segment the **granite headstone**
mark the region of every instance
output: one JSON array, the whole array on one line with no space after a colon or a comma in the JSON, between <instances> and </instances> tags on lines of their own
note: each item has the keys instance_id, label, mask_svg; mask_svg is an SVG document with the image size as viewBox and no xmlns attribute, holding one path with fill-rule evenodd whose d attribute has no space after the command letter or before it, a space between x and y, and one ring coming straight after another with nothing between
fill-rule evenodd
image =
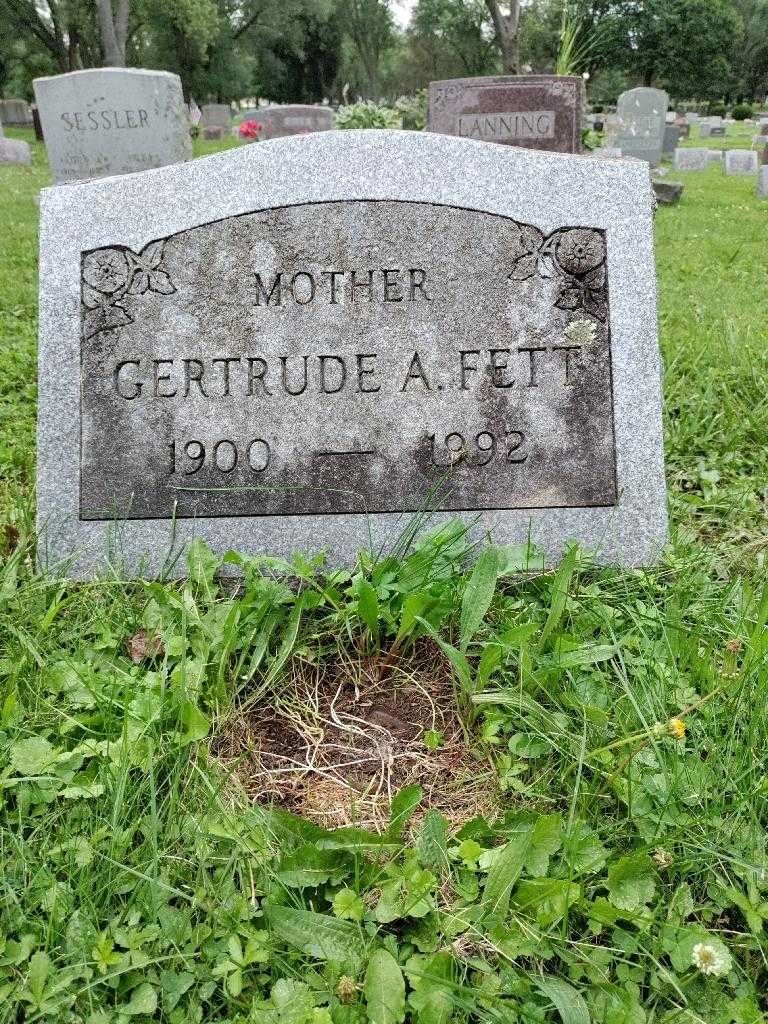
<instances>
[{"instance_id":1,"label":"granite headstone","mask_svg":"<svg viewBox=\"0 0 768 1024\"><path fill-rule=\"evenodd\" d=\"M232 110L229 104L204 104L202 108L201 127L217 126L223 128L225 134L229 134L232 118Z\"/></svg>"},{"instance_id":2,"label":"granite headstone","mask_svg":"<svg viewBox=\"0 0 768 1024\"><path fill-rule=\"evenodd\" d=\"M24 99L10 98L0 100L0 122L7 126L20 127L32 125L32 115L30 106Z\"/></svg>"},{"instance_id":3,"label":"granite headstone","mask_svg":"<svg viewBox=\"0 0 768 1024\"><path fill-rule=\"evenodd\" d=\"M700 171L705 170L708 165L708 150L701 148L677 148L674 152L673 164L676 171Z\"/></svg>"},{"instance_id":4,"label":"granite headstone","mask_svg":"<svg viewBox=\"0 0 768 1024\"><path fill-rule=\"evenodd\" d=\"M757 196L762 199L768 198L768 164L763 164L758 168L757 187Z\"/></svg>"},{"instance_id":5,"label":"granite headstone","mask_svg":"<svg viewBox=\"0 0 768 1024\"><path fill-rule=\"evenodd\" d=\"M254 118L263 126L258 138L265 141L294 135L331 130L334 125L334 112L329 106L296 105L270 106L259 109Z\"/></svg>"},{"instance_id":6,"label":"granite headstone","mask_svg":"<svg viewBox=\"0 0 768 1024\"><path fill-rule=\"evenodd\" d=\"M224 129L221 125L203 125L201 134L203 139L209 141L223 140L225 134Z\"/></svg>"},{"instance_id":7,"label":"granite headstone","mask_svg":"<svg viewBox=\"0 0 768 1024\"><path fill-rule=\"evenodd\" d=\"M755 175L758 171L758 154L753 150L741 150L734 149L725 151L725 171L726 175Z\"/></svg>"},{"instance_id":8,"label":"granite headstone","mask_svg":"<svg viewBox=\"0 0 768 1024\"><path fill-rule=\"evenodd\" d=\"M619 123L619 129L615 144L621 148L623 154L645 160L653 167L657 166L661 161L666 112L668 104L668 94L662 90L640 87L624 92L619 96L617 112Z\"/></svg>"},{"instance_id":9,"label":"granite headstone","mask_svg":"<svg viewBox=\"0 0 768 1024\"><path fill-rule=\"evenodd\" d=\"M25 141L7 138L2 136L2 131L0 128L0 163L16 163L28 166L31 162L31 152L29 144Z\"/></svg>"},{"instance_id":10,"label":"granite headstone","mask_svg":"<svg viewBox=\"0 0 768 1024\"><path fill-rule=\"evenodd\" d=\"M469 78L430 82L429 86L427 131L532 149L576 153L580 153L584 98L584 81L578 76L524 75Z\"/></svg>"},{"instance_id":11,"label":"granite headstone","mask_svg":"<svg viewBox=\"0 0 768 1024\"><path fill-rule=\"evenodd\" d=\"M87 577L111 559L127 572L157 573L170 553L200 536L216 549L280 555L324 549L331 565L350 562L360 546L388 544L402 532L404 518L431 504L438 522L463 514L501 542L535 541L553 562L573 537L606 561L640 565L655 560L667 534L652 226L653 195L647 167L634 160L605 161L518 149L426 133L382 130L320 133L238 148L210 157L135 175L44 190L41 197L38 500L41 560L50 565L71 557L69 573Z\"/></svg>"},{"instance_id":12,"label":"granite headstone","mask_svg":"<svg viewBox=\"0 0 768 1024\"><path fill-rule=\"evenodd\" d=\"M99 68L77 71L57 76L35 79L34 87L50 165L57 182L125 174L187 160L191 157L191 143L179 76L167 72L121 68Z\"/></svg>"},{"instance_id":13,"label":"granite headstone","mask_svg":"<svg viewBox=\"0 0 768 1024\"><path fill-rule=\"evenodd\" d=\"M664 128L662 148L663 154L669 156L673 154L680 140L680 130L675 124L666 124Z\"/></svg>"}]
</instances>

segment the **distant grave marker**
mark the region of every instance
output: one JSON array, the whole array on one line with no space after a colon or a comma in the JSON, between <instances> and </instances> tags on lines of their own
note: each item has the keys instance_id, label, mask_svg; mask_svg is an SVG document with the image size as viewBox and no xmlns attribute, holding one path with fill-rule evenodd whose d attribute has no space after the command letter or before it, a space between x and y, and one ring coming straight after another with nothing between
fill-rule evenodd
<instances>
[{"instance_id":1,"label":"distant grave marker","mask_svg":"<svg viewBox=\"0 0 768 1024\"><path fill-rule=\"evenodd\" d=\"M661 160L668 96L663 90L641 87L623 92L619 97L617 111L619 127L615 142L625 156L630 156L645 160L653 167L657 166Z\"/></svg>"},{"instance_id":2,"label":"distant grave marker","mask_svg":"<svg viewBox=\"0 0 768 1024\"><path fill-rule=\"evenodd\" d=\"M334 128L334 112L330 107L297 104L293 105L264 107L255 112L253 118L263 125L259 138L265 141L277 138L330 130Z\"/></svg>"},{"instance_id":3,"label":"distant grave marker","mask_svg":"<svg viewBox=\"0 0 768 1024\"><path fill-rule=\"evenodd\" d=\"M207 127L221 127L223 130L223 134L229 134L232 121L232 110L229 104L205 104L202 108L201 126L203 129Z\"/></svg>"},{"instance_id":4,"label":"distant grave marker","mask_svg":"<svg viewBox=\"0 0 768 1024\"><path fill-rule=\"evenodd\" d=\"M598 551L603 560L637 565L654 560L667 535L650 185L647 168L636 161L604 161L516 150L423 132L323 132L251 147L118 179L42 191L38 491L41 558L50 565L73 554L72 575L91 576L111 557L131 572L159 573L171 550L199 535L216 549L280 555L326 548L331 565L351 560L360 545L387 545L419 509L435 506L437 521L463 514L501 542L525 542L530 534L553 562L571 537Z\"/></svg>"},{"instance_id":5,"label":"distant grave marker","mask_svg":"<svg viewBox=\"0 0 768 1024\"><path fill-rule=\"evenodd\" d=\"M120 175L187 160L192 154L186 113L179 76L167 72L128 68L97 68L34 80L34 88L49 161L56 182Z\"/></svg>"},{"instance_id":6,"label":"distant grave marker","mask_svg":"<svg viewBox=\"0 0 768 1024\"><path fill-rule=\"evenodd\" d=\"M583 80L577 76L530 75L526 76L504 76L458 79L430 82L428 97L428 131L515 146L541 150L580 153L584 97Z\"/></svg>"},{"instance_id":7,"label":"distant grave marker","mask_svg":"<svg viewBox=\"0 0 768 1024\"><path fill-rule=\"evenodd\" d=\"M708 150L701 148L677 148L674 152L674 169L677 171L700 171L705 170L708 165Z\"/></svg>"},{"instance_id":8,"label":"distant grave marker","mask_svg":"<svg viewBox=\"0 0 768 1024\"><path fill-rule=\"evenodd\" d=\"M758 168L757 189L757 193L758 197L763 199L768 198L768 164L763 164Z\"/></svg>"},{"instance_id":9,"label":"distant grave marker","mask_svg":"<svg viewBox=\"0 0 768 1024\"><path fill-rule=\"evenodd\" d=\"M6 126L19 127L32 126L32 114L30 106L24 99L10 98L0 100L0 122Z\"/></svg>"},{"instance_id":10,"label":"distant grave marker","mask_svg":"<svg viewBox=\"0 0 768 1024\"><path fill-rule=\"evenodd\" d=\"M758 171L758 158L757 153L753 150L739 150L733 149L725 151L725 171L726 175L755 175Z\"/></svg>"}]
</instances>

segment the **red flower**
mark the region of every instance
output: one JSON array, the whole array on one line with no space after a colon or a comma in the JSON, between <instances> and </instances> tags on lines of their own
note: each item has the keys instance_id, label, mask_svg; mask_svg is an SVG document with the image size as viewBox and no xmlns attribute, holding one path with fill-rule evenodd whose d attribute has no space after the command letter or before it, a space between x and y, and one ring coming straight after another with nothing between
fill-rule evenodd
<instances>
[{"instance_id":1,"label":"red flower","mask_svg":"<svg viewBox=\"0 0 768 1024\"><path fill-rule=\"evenodd\" d=\"M252 141L257 140L259 133L262 129L262 125L256 121L250 120L242 123L239 128L239 135L243 138Z\"/></svg>"}]
</instances>

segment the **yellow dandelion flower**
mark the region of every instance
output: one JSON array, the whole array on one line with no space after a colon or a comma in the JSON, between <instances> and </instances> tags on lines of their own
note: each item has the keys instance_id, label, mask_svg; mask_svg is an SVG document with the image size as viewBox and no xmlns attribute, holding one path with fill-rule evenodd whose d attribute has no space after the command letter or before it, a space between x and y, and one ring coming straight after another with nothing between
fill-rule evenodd
<instances>
[{"instance_id":1,"label":"yellow dandelion flower","mask_svg":"<svg viewBox=\"0 0 768 1024\"><path fill-rule=\"evenodd\" d=\"M686 734L686 726L682 719L678 718L671 718L668 723L668 727L669 733L677 739L682 740Z\"/></svg>"}]
</instances>

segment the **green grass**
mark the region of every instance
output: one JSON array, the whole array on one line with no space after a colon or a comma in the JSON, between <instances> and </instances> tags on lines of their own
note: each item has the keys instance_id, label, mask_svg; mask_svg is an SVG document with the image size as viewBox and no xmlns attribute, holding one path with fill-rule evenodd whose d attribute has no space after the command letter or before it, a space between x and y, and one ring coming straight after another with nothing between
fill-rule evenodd
<instances>
[{"instance_id":1,"label":"green grass","mask_svg":"<svg viewBox=\"0 0 768 1024\"><path fill-rule=\"evenodd\" d=\"M403 544L379 563L363 555L352 572L334 572L298 556L290 566L246 562L243 588L235 592L217 582L218 560L201 545L192 549L186 583L100 581L78 585L42 577L33 567L37 190L49 180L42 148L36 145L32 168L0 167L0 993L0 1022L247 1021L288 1024L476 1024L656 1024L753 1024L768 1020L767 665L768 432L765 259L767 205L756 200L752 179L688 172L680 206L658 210L656 225L672 543L660 568L647 572L598 569L573 549L557 573L521 574L526 552L488 548L478 556L458 526ZM223 765L222 743L247 718L257 730L268 708L314 737L328 727L317 694L337 686L366 691L386 669L386 686L406 693L450 685L466 731L462 750L436 725L418 750L423 785L401 788L385 821L335 831L249 799L243 754ZM488 782L487 809L470 821L444 817L445 806L426 784L431 763L453 753L464 767L452 782L459 793L477 778ZM715 974L704 974L693 962L704 946L715 956ZM382 778L397 779L396 766L382 757ZM318 795L325 779L307 776Z\"/></svg>"}]
</instances>

